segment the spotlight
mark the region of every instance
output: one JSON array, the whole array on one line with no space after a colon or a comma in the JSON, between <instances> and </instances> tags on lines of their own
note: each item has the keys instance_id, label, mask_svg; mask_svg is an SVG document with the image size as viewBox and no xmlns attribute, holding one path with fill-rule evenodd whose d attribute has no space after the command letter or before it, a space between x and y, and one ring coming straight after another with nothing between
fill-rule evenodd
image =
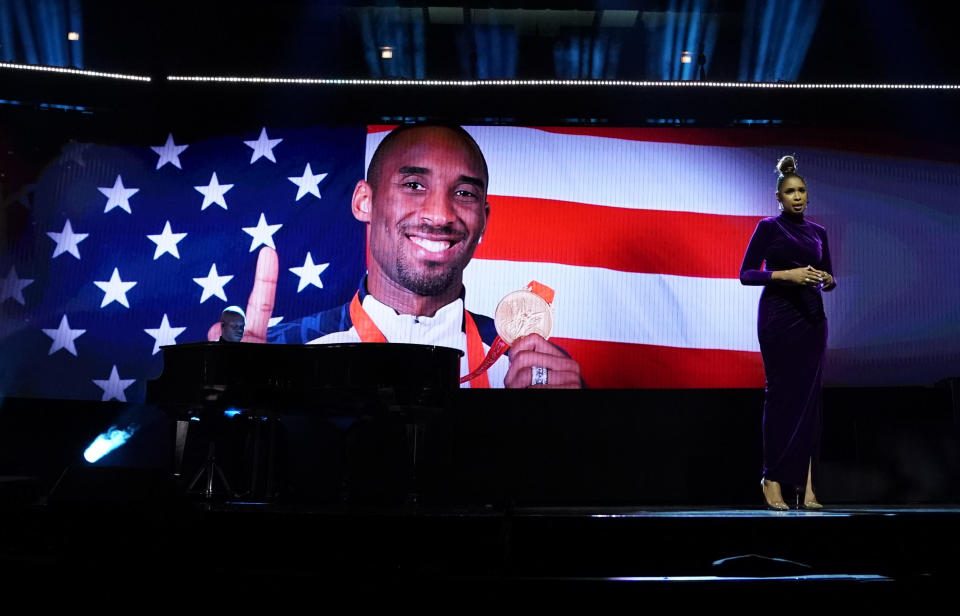
<instances>
[{"instance_id":1,"label":"spotlight","mask_svg":"<svg viewBox=\"0 0 960 616\"><path fill-rule=\"evenodd\" d=\"M687 51L682 51L680 60L682 64L690 64L692 61L692 56L691 52Z\"/></svg>"},{"instance_id":2,"label":"spotlight","mask_svg":"<svg viewBox=\"0 0 960 616\"><path fill-rule=\"evenodd\" d=\"M129 438L135 433L138 428L136 425L131 425L125 429L119 429L112 425L107 431L99 435L87 448L84 452L83 457L87 462L92 464L107 454L126 443Z\"/></svg>"},{"instance_id":3,"label":"spotlight","mask_svg":"<svg viewBox=\"0 0 960 616\"><path fill-rule=\"evenodd\" d=\"M72 32L69 32L67 36L68 40L73 41L78 41L79 39L79 34L80 33L71 31Z\"/></svg>"},{"instance_id":4,"label":"spotlight","mask_svg":"<svg viewBox=\"0 0 960 616\"><path fill-rule=\"evenodd\" d=\"M379 46L380 56L383 59L391 59L393 56L393 48L389 46Z\"/></svg>"}]
</instances>

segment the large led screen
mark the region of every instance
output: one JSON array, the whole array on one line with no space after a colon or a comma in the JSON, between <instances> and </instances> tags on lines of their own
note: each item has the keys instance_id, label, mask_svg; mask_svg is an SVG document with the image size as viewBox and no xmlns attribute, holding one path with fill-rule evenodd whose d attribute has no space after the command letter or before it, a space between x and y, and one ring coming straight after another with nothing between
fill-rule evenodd
<instances>
[{"instance_id":1,"label":"large led screen","mask_svg":"<svg viewBox=\"0 0 960 616\"><path fill-rule=\"evenodd\" d=\"M777 215L775 162L781 154L795 153L811 194L807 216L827 229L838 287L823 297L830 330L824 381L844 385L928 384L960 373L960 296L955 269L960 261L960 165L947 157L926 155L923 145L899 139L781 129L598 129L468 126L489 165L489 220L481 242L464 272L465 306L475 313L492 316L500 298L536 280L554 289L552 341L580 364L585 385L595 388L698 388L761 387L765 384L755 324L761 287L743 286L738 278L743 253L760 218ZM146 381L162 372L162 345L204 340L226 305L246 306L261 248L274 247L280 260L272 326L348 303L361 285L366 269L365 227L351 212L351 199L375 148L392 127L256 127L249 132L186 140L174 129L151 144L69 143L26 184L6 191L6 251L0 256L1 390L4 395L143 400Z\"/></svg>"}]
</instances>

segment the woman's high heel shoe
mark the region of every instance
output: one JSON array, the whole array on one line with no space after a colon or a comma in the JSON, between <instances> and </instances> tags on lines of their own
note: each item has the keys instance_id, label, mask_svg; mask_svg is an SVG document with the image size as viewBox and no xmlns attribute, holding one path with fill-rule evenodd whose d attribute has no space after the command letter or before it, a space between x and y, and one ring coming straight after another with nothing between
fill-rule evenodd
<instances>
[{"instance_id":1,"label":"woman's high heel shoe","mask_svg":"<svg viewBox=\"0 0 960 616\"><path fill-rule=\"evenodd\" d=\"M807 484L805 490L805 496L808 491L812 497L808 498L805 498L803 503L802 508L808 510L819 510L824 508L817 500L816 497L813 493L812 486L812 459L808 467ZM800 500L800 492L798 487L797 496L798 505Z\"/></svg>"},{"instance_id":2,"label":"woman's high heel shoe","mask_svg":"<svg viewBox=\"0 0 960 616\"><path fill-rule=\"evenodd\" d=\"M783 501L780 491L780 485L776 482L770 481L763 478L761 481L761 486L767 506L771 509L781 511L788 510L789 506Z\"/></svg>"}]
</instances>

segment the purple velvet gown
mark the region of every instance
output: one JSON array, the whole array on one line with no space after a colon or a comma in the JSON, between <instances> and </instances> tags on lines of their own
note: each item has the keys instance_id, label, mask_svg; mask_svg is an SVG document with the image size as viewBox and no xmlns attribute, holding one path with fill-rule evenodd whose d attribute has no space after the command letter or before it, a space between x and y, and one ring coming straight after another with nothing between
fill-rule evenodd
<instances>
[{"instance_id":1,"label":"purple velvet gown","mask_svg":"<svg viewBox=\"0 0 960 616\"><path fill-rule=\"evenodd\" d=\"M784 213L777 217L765 218L759 222L748 246L740 271L740 281L746 285L765 285L759 304L758 317L758 335L766 377L766 390L763 419L763 477L795 487L806 486L808 464L812 461L815 469L820 436L822 401L822 370L827 337L827 326L820 289L772 280L772 271L810 266L833 274L825 228L799 216Z\"/></svg>"}]
</instances>

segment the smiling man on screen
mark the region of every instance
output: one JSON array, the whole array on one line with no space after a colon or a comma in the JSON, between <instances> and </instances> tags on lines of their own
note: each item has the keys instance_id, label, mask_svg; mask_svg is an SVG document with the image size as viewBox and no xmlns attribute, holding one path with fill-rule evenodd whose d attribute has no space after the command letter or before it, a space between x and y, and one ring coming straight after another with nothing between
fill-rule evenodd
<instances>
[{"instance_id":1,"label":"smiling man on screen","mask_svg":"<svg viewBox=\"0 0 960 616\"><path fill-rule=\"evenodd\" d=\"M491 207L486 199L489 172L481 150L471 136L459 126L402 125L384 138L371 159L366 180L357 181L351 204L354 217L367 225L368 274L350 303L267 330L273 307L279 265L275 250L266 247L260 250L254 286L248 305L245 341L296 344L316 344L358 342L392 342L446 346L462 350L461 376L475 371L497 335L492 319L465 311L463 274L485 230ZM578 362L536 333L514 340L509 352L480 375L468 381L470 387L552 387L579 388L582 384ZM209 335L219 335L214 326Z\"/></svg>"}]
</instances>

